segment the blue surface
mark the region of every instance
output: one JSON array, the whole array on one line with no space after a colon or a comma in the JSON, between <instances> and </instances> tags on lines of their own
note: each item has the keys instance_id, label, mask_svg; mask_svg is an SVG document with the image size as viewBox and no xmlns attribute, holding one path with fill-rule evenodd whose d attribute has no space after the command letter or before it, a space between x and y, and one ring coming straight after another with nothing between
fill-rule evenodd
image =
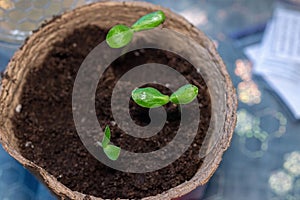
<instances>
[{"instance_id":1,"label":"blue surface","mask_svg":"<svg viewBox=\"0 0 300 200\"><path fill-rule=\"evenodd\" d=\"M0 200L45 200L49 199L50 200L55 199L45 187L41 184L39 182L33 175L16 161L5 152L1 146L0 149Z\"/></svg>"}]
</instances>

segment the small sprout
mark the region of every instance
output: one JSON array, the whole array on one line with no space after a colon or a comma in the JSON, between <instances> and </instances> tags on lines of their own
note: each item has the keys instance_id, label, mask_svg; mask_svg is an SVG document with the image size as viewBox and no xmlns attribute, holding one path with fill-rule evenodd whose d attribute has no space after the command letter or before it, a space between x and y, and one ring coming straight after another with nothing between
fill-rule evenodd
<instances>
[{"instance_id":1,"label":"small sprout","mask_svg":"<svg viewBox=\"0 0 300 200\"><path fill-rule=\"evenodd\" d=\"M108 45L112 48L121 48L129 44L133 37L134 32L135 32L152 29L158 26L164 22L165 18L165 14L161 11L155 11L157 12L150 13L142 17L131 26L133 27L129 27L125 25L117 25L111 28L108 33L106 37L106 41Z\"/></svg>"},{"instance_id":2,"label":"small sprout","mask_svg":"<svg viewBox=\"0 0 300 200\"><path fill-rule=\"evenodd\" d=\"M170 100L172 103L179 104L187 104L193 101L197 96L198 92L198 88L195 86L191 84L186 84L188 85L185 85L180 88L170 96Z\"/></svg>"},{"instance_id":3,"label":"small sprout","mask_svg":"<svg viewBox=\"0 0 300 200\"><path fill-rule=\"evenodd\" d=\"M131 41L133 37L133 33L132 29L124 25L116 25L109 31L106 37L106 41L108 45L112 48L120 48L126 46Z\"/></svg>"},{"instance_id":4,"label":"small sprout","mask_svg":"<svg viewBox=\"0 0 300 200\"><path fill-rule=\"evenodd\" d=\"M108 158L114 161L117 160L120 154L121 148L114 145L108 144L110 143L111 133L109 126L106 126L103 139L102 138L102 143L98 142L98 144L102 147L104 152Z\"/></svg>"},{"instance_id":5,"label":"small sprout","mask_svg":"<svg viewBox=\"0 0 300 200\"><path fill-rule=\"evenodd\" d=\"M153 108L162 106L166 104L171 101L172 103L179 104L187 104L193 101L197 96L198 92L198 88L192 84L188 84L180 88L169 97L169 96L161 94L159 91L154 88L149 87L136 89L132 91L132 98L139 106L147 108Z\"/></svg>"},{"instance_id":6,"label":"small sprout","mask_svg":"<svg viewBox=\"0 0 300 200\"><path fill-rule=\"evenodd\" d=\"M169 97L170 96L164 95L157 90L157 89L149 87L145 88L139 88L132 91L132 98L139 106L147 108L154 108L162 106L168 103L169 101Z\"/></svg>"},{"instance_id":7,"label":"small sprout","mask_svg":"<svg viewBox=\"0 0 300 200\"><path fill-rule=\"evenodd\" d=\"M131 28L135 31L140 31L152 29L158 26L164 22L166 17L165 16L164 12L159 10L160 11L153 12L146 15L142 17L131 26Z\"/></svg>"}]
</instances>

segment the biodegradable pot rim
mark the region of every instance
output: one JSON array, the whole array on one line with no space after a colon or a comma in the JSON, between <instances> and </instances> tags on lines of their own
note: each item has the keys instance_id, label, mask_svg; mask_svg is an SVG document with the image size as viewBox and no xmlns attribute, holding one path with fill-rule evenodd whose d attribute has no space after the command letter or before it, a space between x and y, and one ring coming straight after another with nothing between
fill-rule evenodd
<instances>
[{"instance_id":1,"label":"biodegradable pot rim","mask_svg":"<svg viewBox=\"0 0 300 200\"><path fill-rule=\"evenodd\" d=\"M207 50L212 61L220 67L220 70L224 77L226 84L226 105L224 131L221 139L215 146L213 150L210 154L214 154L209 163L205 166L201 166L192 179L188 181L157 195L144 198L142 199L171 199L185 195L197 187L206 183L216 170L222 158L223 153L229 146L233 133L236 122L236 117L237 101L236 94L225 65L217 52L213 42L202 32L195 27L182 17L163 7L143 2L99 2L83 6L72 11L68 12L45 23L27 39L24 44L15 54L11 60L5 72L8 76L2 80L2 86L0 96L0 140L4 148L7 152L38 177L51 189L53 193L62 199L83 199L88 196L91 199L102 199L74 191L64 185L42 168L23 157L12 144L16 140L10 130L11 123L9 119L14 115L14 109L18 102L18 94L14 92L23 85L25 80L21 80L15 85L15 77L26 76L26 67L21 65L24 64L20 58L24 57L28 54L34 54L34 49L30 48L31 45L39 41L41 36L46 32L47 37L51 39L52 35L47 33L50 29L62 23L66 19L78 16L82 13L84 13L91 9L97 9L104 7L112 9L116 7L121 7L128 10L139 9L138 11L144 11L163 10L166 14L171 23L170 28L187 35L191 37ZM62 25L56 28L65 29Z\"/></svg>"}]
</instances>

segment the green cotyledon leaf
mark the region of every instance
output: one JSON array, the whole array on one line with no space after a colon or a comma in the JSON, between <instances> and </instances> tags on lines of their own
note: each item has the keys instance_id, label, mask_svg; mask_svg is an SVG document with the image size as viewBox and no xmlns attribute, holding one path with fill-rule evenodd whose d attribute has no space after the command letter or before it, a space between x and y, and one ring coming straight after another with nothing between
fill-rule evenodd
<instances>
[{"instance_id":1,"label":"green cotyledon leaf","mask_svg":"<svg viewBox=\"0 0 300 200\"><path fill-rule=\"evenodd\" d=\"M110 159L114 161L117 160L120 154L121 148L114 145L109 145L111 144L107 145L104 149L103 147L104 152L107 156Z\"/></svg>"},{"instance_id":2,"label":"green cotyledon leaf","mask_svg":"<svg viewBox=\"0 0 300 200\"><path fill-rule=\"evenodd\" d=\"M170 100L172 103L179 104L187 104L191 102L197 97L198 93L198 88L195 86L191 84L188 84L181 87L170 96Z\"/></svg>"},{"instance_id":3,"label":"green cotyledon leaf","mask_svg":"<svg viewBox=\"0 0 300 200\"><path fill-rule=\"evenodd\" d=\"M166 17L165 16L164 12L159 10L160 11L153 12L146 15L142 17L134 23L131 27L134 31L140 31L145 30L152 29L158 26L163 23Z\"/></svg>"},{"instance_id":4,"label":"green cotyledon leaf","mask_svg":"<svg viewBox=\"0 0 300 200\"><path fill-rule=\"evenodd\" d=\"M110 29L106 37L106 41L108 45L112 48L120 48L126 46L132 40L133 36L133 31L131 28L124 25L116 25Z\"/></svg>"},{"instance_id":5,"label":"green cotyledon leaf","mask_svg":"<svg viewBox=\"0 0 300 200\"><path fill-rule=\"evenodd\" d=\"M148 87L146 88L139 88L132 91L132 98L139 106L147 108L153 108L162 106L168 103L169 101L169 96L165 95L161 93L156 89L154 88Z\"/></svg>"},{"instance_id":6,"label":"green cotyledon leaf","mask_svg":"<svg viewBox=\"0 0 300 200\"><path fill-rule=\"evenodd\" d=\"M106 126L104 133L104 135L102 141L102 147L104 148L109 144L111 136L111 132L109 126Z\"/></svg>"}]
</instances>

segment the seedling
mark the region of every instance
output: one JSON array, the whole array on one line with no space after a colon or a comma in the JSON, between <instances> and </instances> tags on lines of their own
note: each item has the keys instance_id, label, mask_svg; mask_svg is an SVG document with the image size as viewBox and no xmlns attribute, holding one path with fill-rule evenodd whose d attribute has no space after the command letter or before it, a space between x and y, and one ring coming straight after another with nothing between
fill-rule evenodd
<instances>
[{"instance_id":1,"label":"seedling","mask_svg":"<svg viewBox=\"0 0 300 200\"><path fill-rule=\"evenodd\" d=\"M165 15L163 11L157 11L148 14L142 17L138 20L130 27L123 25L120 24L115 26L111 28L106 37L106 41L108 45L112 48L121 48L129 44L133 37L135 31L136 32L152 29L158 26L163 23L165 19Z\"/></svg>"},{"instance_id":2,"label":"seedling","mask_svg":"<svg viewBox=\"0 0 300 200\"><path fill-rule=\"evenodd\" d=\"M170 96L170 97L161 93L157 90L154 88L149 87L145 88L139 88L132 91L132 98L139 106L147 108L153 108L162 106L170 102L171 102L175 104L187 104L192 102L196 97L198 93L198 88L192 84L188 84L181 87Z\"/></svg>"},{"instance_id":3,"label":"seedling","mask_svg":"<svg viewBox=\"0 0 300 200\"><path fill-rule=\"evenodd\" d=\"M111 144L108 143L110 143L111 133L109 126L106 126L104 133L104 135L101 143L99 142L97 142L103 149L104 152L108 158L114 161L117 160L120 154L121 148Z\"/></svg>"}]
</instances>

